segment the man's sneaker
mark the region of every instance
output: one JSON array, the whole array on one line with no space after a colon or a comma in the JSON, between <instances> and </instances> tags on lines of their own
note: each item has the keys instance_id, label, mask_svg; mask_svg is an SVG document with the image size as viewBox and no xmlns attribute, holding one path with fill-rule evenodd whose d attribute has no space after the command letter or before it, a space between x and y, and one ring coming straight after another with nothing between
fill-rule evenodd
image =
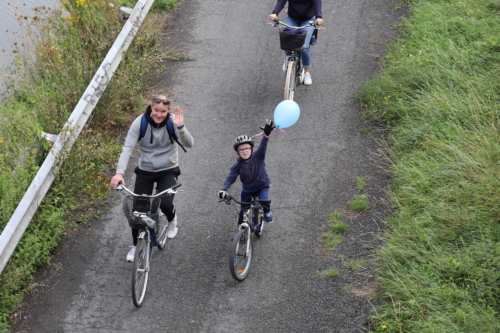
<instances>
[{"instance_id":1,"label":"man's sneaker","mask_svg":"<svg viewBox=\"0 0 500 333\"><path fill-rule=\"evenodd\" d=\"M316 45L317 41L315 37L313 36L311 36L310 43L310 45Z\"/></svg>"},{"instance_id":2,"label":"man's sneaker","mask_svg":"<svg viewBox=\"0 0 500 333\"><path fill-rule=\"evenodd\" d=\"M131 248L129 252L126 257L126 259L128 262L132 262L134 260L135 254L136 246L130 246Z\"/></svg>"},{"instance_id":3,"label":"man's sneaker","mask_svg":"<svg viewBox=\"0 0 500 333\"><path fill-rule=\"evenodd\" d=\"M174 218L172 221L168 222L167 233L167 237L169 238L173 238L177 235L178 231L177 222L177 216L176 214Z\"/></svg>"},{"instance_id":4,"label":"man's sneaker","mask_svg":"<svg viewBox=\"0 0 500 333\"><path fill-rule=\"evenodd\" d=\"M282 70L283 68L283 72L286 72L287 70L288 63L288 59L289 58L285 57L285 61L284 59Z\"/></svg>"},{"instance_id":5,"label":"man's sneaker","mask_svg":"<svg viewBox=\"0 0 500 333\"><path fill-rule=\"evenodd\" d=\"M311 85L312 83L312 81L311 76L309 72L305 72L304 77L304 85Z\"/></svg>"},{"instance_id":6,"label":"man's sneaker","mask_svg":"<svg viewBox=\"0 0 500 333\"><path fill-rule=\"evenodd\" d=\"M265 215L266 221L267 223L271 223L275 221L274 220L273 215L271 211L267 212Z\"/></svg>"}]
</instances>

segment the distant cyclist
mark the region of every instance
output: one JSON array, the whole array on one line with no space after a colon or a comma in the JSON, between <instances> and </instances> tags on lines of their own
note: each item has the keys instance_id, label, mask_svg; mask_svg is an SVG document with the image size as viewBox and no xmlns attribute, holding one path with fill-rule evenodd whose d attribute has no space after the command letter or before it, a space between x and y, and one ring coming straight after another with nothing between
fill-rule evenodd
<instances>
[{"instance_id":1,"label":"distant cyclist","mask_svg":"<svg viewBox=\"0 0 500 333\"><path fill-rule=\"evenodd\" d=\"M264 200L269 199L269 189L271 184L271 180L265 168L265 158L269 136L274 127L273 121L268 120L263 128L264 132L264 136L261 141L257 150L254 151L254 143L252 139L245 135L238 136L234 141L233 147L238 156L236 163L232 166L228 175L221 189L218 194L219 199L228 199L227 191L239 176L243 186L240 201L245 202L249 202L254 194L257 194L258 198ZM263 203L266 221L270 223L274 221L273 215L271 211L269 203ZM238 224L242 224L243 212L248 206L242 205L239 216Z\"/></svg>"},{"instance_id":2,"label":"distant cyclist","mask_svg":"<svg viewBox=\"0 0 500 333\"><path fill-rule=\"evenodd\" d=\"M152 195L156 183L158 193L165 190L176 184L180 171L178 164L178 145L185 146L189 148L193 147L193 138L186 128L184 122L184 111L179 107L174 107L174 116L170 112L170 102L166 96L161 95L154 98L150 106L148 106L144 114L136 118L129 129L118 164L116 173L111 180L110 186L113 190L121 182L125 183L123 175L127 167L130 158L136 145L139 144L139 164L134 170L136 174L135 193ZM177 223L177 216L173 202L174 195L161 197L161 210L166 216L168 221L167 234L168 238L174 238L178 232ZM127 261L133 261L139 229L132 229L133 244L127 256Z\"/></svg>"},{"instance_id":3,"label":"distant cyclist","mask_svg":"<svg viewBox=\"0 0 500 333\"><path fill-rule=\"evenodd\" d=\"M318 25L323 25L322 12L322 0L278 0L276 5L272 13L268 18L273 22L288 1L287 17L285 23L291 26L307 26L309 21L314 21ZM307 33L306 39L304 44L304 48L301 54L304 70L304 85L311 85L312 81L310 72L311 66L311 62L310 41L314 31L313 26L305 29ZM284 65L286 71L286 65Z\"/></svg>"}]
</instances>

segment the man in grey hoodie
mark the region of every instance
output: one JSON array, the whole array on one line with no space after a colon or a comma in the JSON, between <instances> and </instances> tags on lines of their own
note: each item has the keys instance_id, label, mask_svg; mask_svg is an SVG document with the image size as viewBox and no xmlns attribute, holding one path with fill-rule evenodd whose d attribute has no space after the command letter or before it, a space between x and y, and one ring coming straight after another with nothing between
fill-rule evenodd
<instances>
[{"instance_id":1,"label":"man in grey hoodie","mask_svg":"<svg viewBox=\"0 0 500 333\"><path fill-rule=\"evenodd\" d=\"M131 155L138 142L140 151L139 164L135 169L136 179L134 193L152 195L155 182L159 193L177 184L177 178L181 174L178 164L178 144L190 148L194 142L184 123L184 111L179 107L175 107L173 116L170 112L170 102L165 95L159 95L153 99L151 104L147 108L144 114L136 118L132 124L127 135L118 164L116 174L111 178L110 187L114 190L120 182L125 184L124 175ZM173 203L174 195L161 197L161 209L168 219L167 236L174 239L178 231L177 224L177 217ZM127 261L133 261L138 234L138 230L132 228L133 245L127 256ZM141 126L144 116L147 121L147 127L145 133L143 133L144 139L141 140ZM168 126L171 126L175 134L170 134Z\"/></svg>"}]
</instances>

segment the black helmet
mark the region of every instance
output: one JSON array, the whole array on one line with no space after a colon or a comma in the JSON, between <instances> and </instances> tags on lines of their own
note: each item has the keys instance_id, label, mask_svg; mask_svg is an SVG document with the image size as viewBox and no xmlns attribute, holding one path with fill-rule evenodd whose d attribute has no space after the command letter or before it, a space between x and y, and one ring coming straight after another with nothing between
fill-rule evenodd
<instances>
[{"instance_id":1,"label":"black helmet","mask_svg":"<svg viewBox=\"0 0 500 333\"><path fill-rule=\"evenodd\" d=\"M234 150L237 151L239 145L246 143L250 144L253 149L254 145L254 144L251 138L245 135L239 135L234 141Z\"/></svg>"}]
</instances>

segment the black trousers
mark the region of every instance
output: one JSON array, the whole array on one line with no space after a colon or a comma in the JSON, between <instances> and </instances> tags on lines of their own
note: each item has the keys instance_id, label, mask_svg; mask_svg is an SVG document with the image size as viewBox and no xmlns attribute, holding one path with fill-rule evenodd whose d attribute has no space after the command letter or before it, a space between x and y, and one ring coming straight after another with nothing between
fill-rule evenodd
<instances>
[{"instance_id":1,"label":"black trousers","mask_svg":"<svg viewBox=\"0 0 500 333\"><path fill-rule=\"evenodd\" d=\"M145 194L149 195L153 194L154 185L156 182L156 193L161 192L171 187L177 183L178 176L180 175L180 171L179 167L157 172L151 172L142 170L137 167L134 171L136 174L136 179L134 192L137 194ZM168 221L172 221L175 216L175 207L173 203L174 195L166 195L161 197L161 202L160 207L162 211L166 216ZM133 245L137 245L137 238L140 230L132 228Z\"/></svg>"}]
</instances>

